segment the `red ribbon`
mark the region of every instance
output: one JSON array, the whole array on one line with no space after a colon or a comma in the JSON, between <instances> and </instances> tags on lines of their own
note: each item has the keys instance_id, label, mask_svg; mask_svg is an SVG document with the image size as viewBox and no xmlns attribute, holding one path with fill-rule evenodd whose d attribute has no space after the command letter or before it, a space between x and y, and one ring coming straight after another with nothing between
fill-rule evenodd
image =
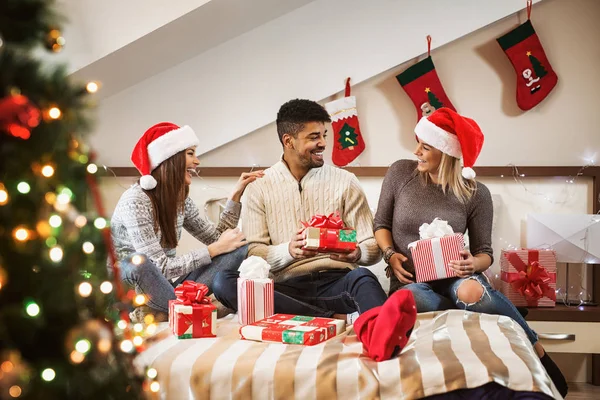
<instances>
[{"instance_id":1,"label":"red ribbon","mask_svg":"<svg viewBox=\"0 0 600 400\"><path fill-rule=\"evenodd\" d=\"M206 297L209 291L206 285L189 280L186 280L175 289L175 294L178 301L185 305L198 304L211 304L210 299Z\"/></svg>"},{"instance_id":2,"label":"red ribbon","mask_svg":"<svg viewBox=\"0 0 600 400\"><path fill-rule=\"evenodd\" d=\"M331 229L345 229L344 223L341 219L338 210L328 216L318 214L314 216L307 222L301 222L306 227L324 228Z\"/></svg>"},{"instance_id":3,"label":"red ribbon","mask_svg":"<svg viewBox=\"0 0 600 400\"><path fill-rule=\"evenodd\" d=\"M538 263L539 251L528 251L528 264L525 264L517 254L513 252L506 254L509 262L517 269L518 273L513 273L503 272L501 279L511 284L515 290L527 299L528 303L535 303L543 297L547 297L556 302L556 294L554 289L548 285L556 281L556 274L550 275L543 266Z\"/></svg>"}]
</instances>

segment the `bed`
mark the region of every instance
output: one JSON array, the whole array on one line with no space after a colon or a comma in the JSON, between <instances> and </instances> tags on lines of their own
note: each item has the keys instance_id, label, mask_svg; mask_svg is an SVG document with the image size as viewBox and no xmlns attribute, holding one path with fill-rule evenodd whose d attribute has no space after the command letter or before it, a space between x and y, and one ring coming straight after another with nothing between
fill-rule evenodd
<instances>
[{"instance_id":1,"label":"bed","mask_svg":"<svg viewBox=\"0 0 600 400\"><path fill-rule=\"evenodd\" d=\"M551 398L562 399L546 373L521 327L508 317L475 313L458 309L420 314L408 344L397 358L377 363L362 354L362 347L351 326L341 335L322 344L310 347L248 341L239 339L237 315L230 315L217 321L217 338L179 340L170 334L167 324L148 342L149 346L135 361L135 366L141 370L151 367L156 369L161 387L159 396L165 399L411 399L432 396L436 398L449 392L462 394L456 398L468 398L470 391L487 388L498 396L498 390L528 392L527 398Z\"/></svg>"}]
</instances>

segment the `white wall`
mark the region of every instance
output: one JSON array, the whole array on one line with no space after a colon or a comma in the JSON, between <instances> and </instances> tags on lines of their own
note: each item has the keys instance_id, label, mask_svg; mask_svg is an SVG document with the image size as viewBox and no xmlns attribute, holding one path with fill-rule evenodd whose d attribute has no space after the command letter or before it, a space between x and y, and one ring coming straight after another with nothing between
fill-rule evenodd
<instances>
[{"instance_id":1,"label":"white wall","mask_svg":"<svg viewBox=\"0 0 600 400\"><path fill-rule=\"evenodd\" d=\"M600 0L546 0L533 7L532 22L542 42L551 63L560 78L557 86L541 104L527 112L520 111L516 104L516 73L495 39L526 20L524 11L517 16L511 16L433 51L432 56L438 73L446 91L459 112L476 119L485 133L485 144L477 164L482 166L523 165L584 165L593 157L600 163L600 113L597 106L600 89L600 78L597 67L600 63L600 46L594 45L592 38L600 37ZM398 159L412 157L416 118L413 104L394 77L413 63L407 62L353 87L361 125L367 148L356 163L363 166L386 166ZM203 155L201 161L204 166L269 166L279 158L280 148L273 123L246 136ZM203 130L203 123L195 127L202 137L212 133ZM278 107L273 107L272 112L274 117ZM332 148L331 134L328 149Z\"/></svg>"},{"instance_id":2,"label":"white wall","mask_svg":"<svg viewBox=\"0 0 600 400\"><path fill-rule=\"evenodd\" d=\"M343 89L343 80L349 75L358 83L426 52L425 35L432 34L434 48L481 28L524 7L524 0L496 0L483 2L474 0L416 2L411 0L317 0L218 46L102 101L99 108L99 121L93 141L103 163L115 166L128 165L129 150L147 127L164 119L193 126L203 137L199 150L203 153L272 122L277 109L282 102L294 97L304 97L320 100ZM388 100L382 99L389 109L395 105ZM366 112L363 98L360 112ZM111 144L116 142L123 144L116 148Z\"/></svg>"},{"instance_id":3,"label":"white wall","mask_svg":"<svg viewBox=\"0 0 600 400\"><path fill-rule=\"evenodd\" d=\"M69 60L72 72L77 70L117 50L191 11L211 1L212 0L178 0L174 1L156 0L59 0L58 5L60 10L68 19L65 30L67 45L61 58Z\"/></svg>"}]
</instances>

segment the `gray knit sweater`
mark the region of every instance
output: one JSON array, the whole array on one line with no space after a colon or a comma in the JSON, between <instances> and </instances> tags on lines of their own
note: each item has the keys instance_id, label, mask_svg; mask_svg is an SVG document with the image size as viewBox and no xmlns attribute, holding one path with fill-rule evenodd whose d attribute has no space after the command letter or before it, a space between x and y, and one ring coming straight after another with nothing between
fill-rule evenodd
<instances>
[{"instance_id":1,"label":"gray knit sweater","mask_svg":"<svg viewBox=\"0 0 600 400\"><path fill-rule=\"evenodd\" d=\"M419 227L424 223L431 223L436 217L447 221L456 232L464 233L468 229L470 250L473 255L484 253L492 257L491 237L493 214L493 205L490 193L486 186L478 181L476 192L467 203L461 203L458 198L448 191L444 194L440 185L432 184L425 184L416 171L417 161L401 160L394 163L388 170L384 179L374 224L374 230L387 229L391 231L395 250L407 256L408 260L403 266L410 271L414 271L412 257L407 248L408 244L419 239ZM400 283L394 275L390 283L390 293L398 289Z\"/></svg>"},{"instance_id":2,"label":"gray knit sweater","mask_svg":"<svg viewBox=\"0 0 600 400\"><path fill-rule=\"evenodd\" d=\"M139 185L135 184L123 193L112 216L111 223L111 232L118 260L124 259L135 253L143 254L158 267L166 278L170 279L185 275L212 262L207 248L200 248L183 255L176 256L176 249L163 248L160 244L161 238L160 228L155 234L154 227L153 207L150 199ZM183 228L198 240L206 245L216 242L223 231L237 227L241 209L241 203L229 200L220 218L219 224L215 226L201 217L197 207L189 197L185 199L184 211L177 216L177 234L179 242Z\"/></svg>"}]
</instances>

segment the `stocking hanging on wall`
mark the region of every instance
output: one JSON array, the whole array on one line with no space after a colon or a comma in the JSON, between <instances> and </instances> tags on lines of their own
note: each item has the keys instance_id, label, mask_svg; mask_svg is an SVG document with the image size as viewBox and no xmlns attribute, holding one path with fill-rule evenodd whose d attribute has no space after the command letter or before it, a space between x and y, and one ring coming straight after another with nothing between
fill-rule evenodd
<instances>
[{"instance_id":1,"label":"stocking hanging on wall","mask_svg":"<svg viewBox=\"0 0 600 400\"><path fill-rule=\"evenodd\" d=\"M417 120L423 117L427 117L437 109L442 107L446 107L456 111L446 94L443 88L436 71L430 54L431 44L431 36L427 35L428 53L428 57L407 69L396 77L400 84L414 103L417 113Z\"/></svg>"},{"instance_id":2,"label":"stocking hanging on wall","mask_svg":"<svg viewBox=\"0 0 600 400\"><path fill-rule=\"evenodd\" d=\"M351 162L363 152L365 148L365 143L361 134L357 113L355 96L350 96L350 78L346 79L345 97L325 104L325 107L332 120L332 126L334 137L332 160L334 164L341 167L345 166Z\"/></svg>"},{"instance_id":3,"label":"stocking hanging on wall","mask_svg":"<svg viewBox=\"0 0 600 400\"><path fill-rule=\"evenodd\" d=\"M528 20L523 24L508 33L497 39L498 42L510 60L517 74L517 103L520 109L525 111L531 109L543 100L557 84L558 78L553 70L530 20L532 3L530 0L527 3L527 12Z\"/></svg>"}]
</instances>

